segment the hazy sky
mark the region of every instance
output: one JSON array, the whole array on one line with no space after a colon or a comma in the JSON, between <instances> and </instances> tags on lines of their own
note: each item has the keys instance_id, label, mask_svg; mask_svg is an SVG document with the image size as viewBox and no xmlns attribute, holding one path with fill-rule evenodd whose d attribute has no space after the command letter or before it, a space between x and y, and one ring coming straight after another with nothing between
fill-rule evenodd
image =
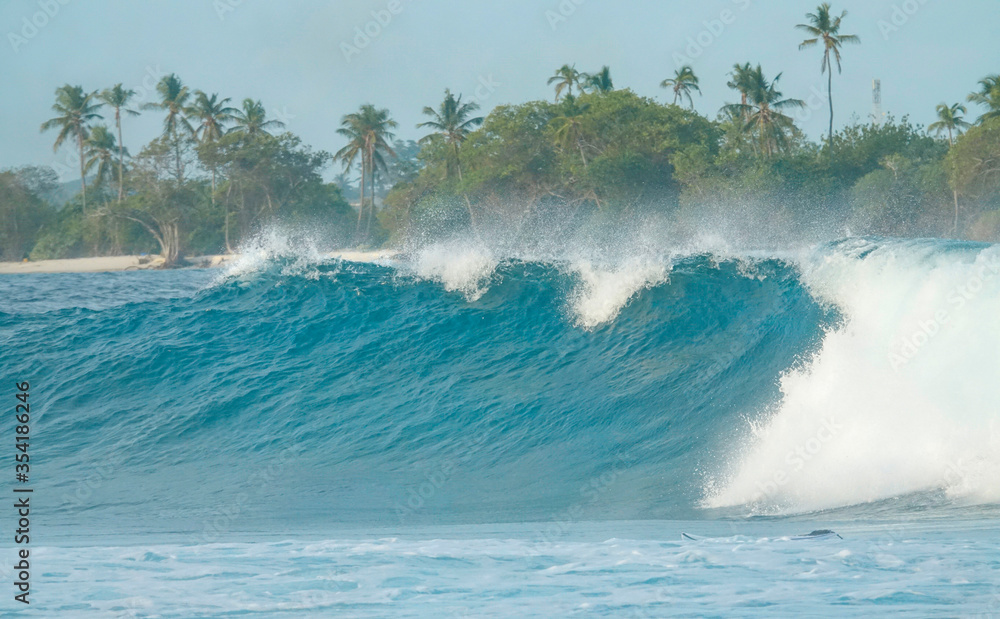
<instances>
[{"instance_id":1,"label":"hazy sky","mask_svg":"<svg viewBox=\"0 0 1000 619\"><path fill-rule=\"evenodd\" d=\"M6 86L0 105L0 169L30 163L55 165L67 180L75 163L67 149L53 154L54 133L40 134L39 125L50 117L54 88L69 82L96 91L120 81L152 100L152 87L161 76L175 71L188 86L233 98L256 97L314 148L335 151L343 144L335 132L341 116L367 101L389 109L400 124L400 138L417 139L422 106L439 103L446 87L479 99L485 112L498 104L553 97L546 79L564 62L586 71L610 64L615 85L667 102L671 97L658 86L687 56L701 80L703 96L694 98L697 110L712 117L735 94L724 85L734 62L760 62L769 76L783 71L782 89L786 95L812 101L815 109L800 115L799 124L816 140L826 130L827 104L811 92L824 93L819 49L797 50L803 35L793 28L818 1L768 0L617 0L360 0L326 2L303 0L5 0L0 3L0 73ZM851 0L834 2L834 10L849 10L843 31L860 35L863 44L845 49L843 73L833 78L837 126L871 112L871 78L881 78L884 110L926 124L932 121L936 103L962 101L984 75L1000 72L1000 2L993 0ZM161 117L148 111L141 118L125 120L125 143L134 153L159 132ZM358 28L376 34L353 51Z\"/></svg>"}]
</instances>

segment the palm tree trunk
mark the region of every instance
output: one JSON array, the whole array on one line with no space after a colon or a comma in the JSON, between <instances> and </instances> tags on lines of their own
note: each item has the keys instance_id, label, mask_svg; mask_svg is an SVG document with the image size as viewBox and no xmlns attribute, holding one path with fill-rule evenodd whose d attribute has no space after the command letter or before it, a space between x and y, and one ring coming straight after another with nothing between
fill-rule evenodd
<instances>
[{"instance_id":1,"label":"palm tree trunk","mask_svg":"<svg viewBox=\"0 0 1000 619\"><path fill-rule=\"evenodd\" d=\"M82 204L84 215L87 211L86 198L85 162L84 161L84 150L82 130L77 132L80 161L81 184L82 194Z\"/></svg>"},{"instance_id":2,"label":"palm tree trunk","mask_svg":"<svg viewBox=\"0 0 1000 619\"><path fill-rule=\"evenodd\" d=\"M360 184L360 199L358 219L356 229L356 238L360 235L361 226L365 205L365 193L367 165L367 157L365 153L362 153L362 166Z\"/></svg>"},{"instance_id":3,"label":"palm tree trunk","mask_svg":"<svg viewBox=\"0 0 1000 619\"><path fill-rule=\"evenodd\" d=\"M227 204L226 208L225 219L225 243L226 253L229 254L233 253L232 250L230 240L230 210Z\"/></svg>"},{"instance_id":4,"label":"palm tree trunk","mask_svg":"<svg viewBox=\"0 0 1000 619\"><path fill-rule=\"evenodd\" d=\"M957 232L959 213L959 206L957 190L953 190L954 208L953 238L957 238L958 235Z\"/></svg>"},{"instance_id":5,"label":"palm tree trunk","mask_svg":"<svg viewBox=\"0 0 1000 619\"><path fill-rule=\"evenodd\" d=\"M471 202L466 192L463 191L463 196L466 203L470 218L470 223L477 238L479 235L474 212ZM454 145L456 166L460 183L463 183L463 176L460 158L460 153L457 141Z\"/></svg>"},{"instance_id":6,"label":"palm tree trunk","mask_svg":"<svg viewBox=\"0 0 1000 619\"><path fill-rule=\"evenodd\" d=\"M123 187L123 173L124 147L122 137L122 132L120 114L120 108L116 108L116 122L118 135L119 157L119 184L118 201L120 205L124 197Z\"/></svg>"},{"instance_id":7,"label":"palm tree trunk","mask_svg":"<svg viewBox=\"0 0 1000 619\"><path fill-rule=\"evenodd\" d=\"M374 165L373 156L372 158L372 164L370 173L371 177L371 205L366 223L366 230L365 234L366 238L370 235L371 226L375 211L375 198L376 170Z\"/></svg>"},{"instance_id":8,"label":"palm tree trunk","mask_svg":"<svg viewBox=\"0 0 1000 619\"><path fill-rule=\"evenodd\" d=\"M211 196L211 206L214 207L215 205L216 180L217 173L215 168L213 164L212 171L212 182L211 189L212 187Z\"/></svg>"},{"instance_id":9,"label":"palm tree trunk","mask_svg":"<svg viewBox=\"0 0 1000 619\"><path fill-rule=\"evenodd\" d=\"M832 65L828 64L827 66L828 70L828 94L830 117L828 139L828 144L832 154L832 146L833 124L834 114L832 96Z\"/></svg>"},{"instance_id":10,"label":"palm tree trunk","mask_svg":"<svg viewBox=\"0 0 1000 619\"><path fill-rule=\"evenodd\" d=\"M176 170L176 176L179 185L182 181L182 169L180 147L178 136L177 137L176 127L173 131L173 137L175 154Z\"/></svg>"},{"instance_id":11,"label":"palm tree trunk","mask_svg":"<svg viewBox=\"0 0 1000 619\"><path fill-rule=\"evenodd\" d=\"M581 157L585 170L589 169L588 168L588 163L585 156L585 152L583 148L582 142L577 138L577 142Z\"/></svg>"}]
</instances>

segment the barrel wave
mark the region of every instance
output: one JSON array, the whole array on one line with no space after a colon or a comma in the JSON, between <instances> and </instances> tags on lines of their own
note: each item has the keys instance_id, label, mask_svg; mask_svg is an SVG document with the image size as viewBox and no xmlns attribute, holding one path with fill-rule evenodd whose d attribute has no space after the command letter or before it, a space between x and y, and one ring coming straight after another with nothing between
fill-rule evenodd
<instances>
[{"instance_id":1,"label":"barrel wave","mask_svg":"<svg viewBox=\"0 0 1000 619\"><path fill-rule=\"evenodd\" d=\"M224 273L205 271L50 276L8 280L0 320L5 375L30 375L37 398L37 449L48 518L68 529L86 521L123 530L209 531L319 523L398 524L711 517L715 515L790 514L831 509L891 510L914 504L987 510L1000 499L994 480L1000 476L1000 251L997 246L926 241L848 239L796 252L680 252L590 260L498 255L470 244L440 244L379 262L349 262L306 253L248 257Z\"/></svg>"}]
</instances>

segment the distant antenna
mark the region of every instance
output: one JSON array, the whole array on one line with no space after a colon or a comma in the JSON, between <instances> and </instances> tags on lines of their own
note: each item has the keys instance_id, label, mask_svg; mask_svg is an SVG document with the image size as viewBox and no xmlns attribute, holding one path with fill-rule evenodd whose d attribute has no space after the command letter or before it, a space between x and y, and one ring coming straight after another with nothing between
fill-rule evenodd
<instances>
[{"instance_id":1,"label":"distant antenna","mask_svg":"<svg viewBox=\"0 0 1000 619\"><path fill-rule=\"evenodd\" d=\"M883 118L881 91L881 83L880 79L874 79L872 83L872 122L877 125L880 124Z\"/></svg>"}]
</instances>

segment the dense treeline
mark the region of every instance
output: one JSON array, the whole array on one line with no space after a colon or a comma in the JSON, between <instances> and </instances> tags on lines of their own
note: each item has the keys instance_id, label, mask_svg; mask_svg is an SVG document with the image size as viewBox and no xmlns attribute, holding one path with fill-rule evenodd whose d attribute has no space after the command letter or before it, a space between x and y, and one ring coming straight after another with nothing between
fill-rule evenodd
<instances>
[{"instance_id":1,"label":"dense treeline","mask_svg":"<svg viewBox=\"0 0 1000 619\"><path fill-rule=\"evenodd\" d=\"M122 146L122 119L139 112L130 108L131 92L118 85L99 93L68 85L56 90L55 117L41 128L58 131L54 147L74 147L80 156L80 193L64 204L56 198L55 173L43 167L0 172L0 251L5 259L61 257L106 253L159 252L173 265L185 254L228 252L268 221L303 222L330 232L330 243L374 246L429 229L468 227L478 232L498 221L521 227L535 215L552 212L566 218L598 217L609 221L639 213L656 213L685 222L709 216L738 218L748 205L766 213L768 224L787 229L831 221L854 234L953 237L1000 241L1000 75L986 76L966 99L984 111L973 123L964 104L940 104L937 121L925 130L904 118L857 120L834 132L833 73L840 70L842 45L858 43L857 37L840 32L844 17L823 4L797 27L807 33L801 49L818 48L830 91L830 130L819 144L805 139L795 122L807 104L783 93L780 78L751 63L736 64L727 78L736 98L711 119L694 111L700 80L689 65L662 81L669 103L664 104L615 87L609 66L589 75L565 64L549 80L556 99L498 106L486 117L475 116L479 106L447 91L438 107L424 107L426 136L418 143L395 140L397 125L387 110L368 104L342 118L338 133L348 141L335 155L312 150L268 116L261 102L247 98L235 109L229 99L188 89L175 74L164 77L156 88L160 100L142 107L164 117L163 133L132 157ZM335 183L324 182L323 175L334 162L343 167ZM355 185L348 178L355 169L361 174Z\"/></svg>"},{"instance_id":2,"label":"dense treeline","mask_svg":"<svg viewBox=\"0 0 1000 619\"><path fill-rule=\"evenodd\" d=\"M188 89L175 74L164 76L157 86L158 101L142 107L163 115L163 133L133 156L122 146L122 119L140 112L129 107L135 93L118 85L100 92L87 92L80 86L66 85L56 90L55 117L41 125L43 131L56 131L55 148L72 145L80 160L80 192L64 203L54 199L60 189L50 168L29 167L0 173L0 215L4 222L0 251L6 260L58 258L92 255L152 252L162 254L168 266L179 263L186 253L201 254L231 251L238 242L272 219L312 226L319 224L331 232L332 242L347 243L352 233L352 210L335 184L324 182L322 174L329 167L330 154L314 151L289 132L277 133L283 123L269 118L261 102L247 98L240 108L229 107L229 99ZM98 122L107 118L114 122L112 128Z\"/></svg>"}]
</instances>

